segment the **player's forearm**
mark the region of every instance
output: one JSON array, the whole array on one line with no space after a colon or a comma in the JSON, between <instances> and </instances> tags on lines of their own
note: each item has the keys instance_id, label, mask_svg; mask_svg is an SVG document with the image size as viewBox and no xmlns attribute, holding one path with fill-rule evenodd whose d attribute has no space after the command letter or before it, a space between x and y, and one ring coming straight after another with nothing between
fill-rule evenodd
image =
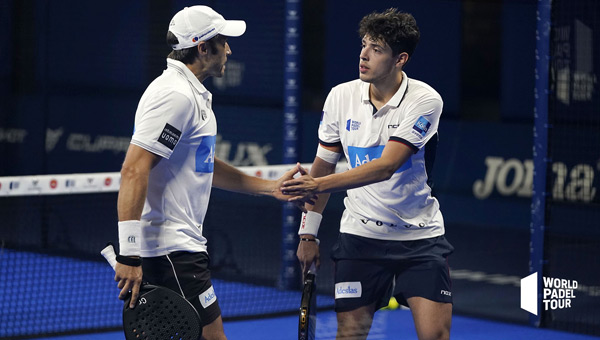
<instances>
[{"instance_id":1,"label":"player's forearm","mask_svg":"<svg viewBox=\"0 0 600 340\"><path fill-rule=\"evenodd\" d=\"M310 169L310 174L313 178L317 178L327 176L335 173L336 165L327 162L323 160L316 156ZM310 211L313 211L321 214L324 210L330 197L330 193L323 193L316 195L318 196L314 203L315 204L305 204L305 208Z\"/></svg>"},{"instance_id":2,"label":"player's forearm","mask_svg":"<svg viewBox=\"0 0 600 340\"><path fill-rule=\"evenodd\" d=\"M275 182L248 175L219 159L215 158L215 165L213 179L213 186L220 189L235 192L258 195L271 195L276 188Z\"/></svg>"},{"instance_id":3,"label":"player's forearm","mask_svg":"<svg viewBox=\"0 0 600 340\"><path fill-rule=\"evenodd\" d=\"M136 168L135 167L123 166L121 173L121 183L119 192L117 205L119 221L140 220L147 192L149 173Z\"/></svg>"},{"instance_id":4,"label":"player's forearm","mask_svg":"<svg viewBox=\"0 0 600 340\"><path fill-rule=\"evenodd\" d=\"M335 173L314 179L318 186L316 191L319 196L325 193L329 193L347 190L383 181L389 179L397 169L396 165L390 162L386 162L381 159L378 159L341 173Z\"/></svg>"}]
</instances>

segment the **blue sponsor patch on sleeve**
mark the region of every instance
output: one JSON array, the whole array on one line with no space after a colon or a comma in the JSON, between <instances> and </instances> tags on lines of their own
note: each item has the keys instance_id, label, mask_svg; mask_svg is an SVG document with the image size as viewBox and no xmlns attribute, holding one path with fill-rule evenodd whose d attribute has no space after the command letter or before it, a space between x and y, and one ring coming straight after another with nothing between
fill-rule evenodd
<instances>
[{"instance_id":1,"label":"blue sponsor patch on sleeve","mask_svg":"<svg viewBox=\"0 0 600 340\"><path fill-rule=\"evenodd\" d=\"M207 173L212 173L214 170L214 160L215 154L216 136L204 136L196 152L196 172Z\"/></svg>"},{"instance_id":2,"label":"blue sponsor patch on sleeve","mask_svg":"<svg viewBox=\"0 0 600 340\"><path fill-rule=\"evenodd\" d=\"M424 137L431 125L431 123L426 119L422 116L421 115L413 127L413 130L417 132L421 137Z\"/></svg>"}]
</instances>

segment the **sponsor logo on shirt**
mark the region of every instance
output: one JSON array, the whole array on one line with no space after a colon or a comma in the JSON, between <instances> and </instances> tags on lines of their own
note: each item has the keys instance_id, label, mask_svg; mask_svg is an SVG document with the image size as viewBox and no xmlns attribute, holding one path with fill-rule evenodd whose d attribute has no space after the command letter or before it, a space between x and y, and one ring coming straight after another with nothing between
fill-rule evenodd
<instances>
[{"instance_id":1,"label":"sponsor logo on shirt","mask_svg":"<svg viewBox=\"0 0 600 340\"><path fill-rule=\"evenodd\" d=\"M366 225L369 223L373 223L377 226L380 227L384 225L389 227L392 228L400 228L401 226L407 229L409 229L415 225L408 224L400 225L393 223L389 223L377 220L372 220L364 218L359 220ZM422 222L418 225L419 228L423 228L427 225L426 224Z\"/></svg>"},{"instance_id":2,"label":"sponsor logo on shirt","mask_svg":"<svg viewBox=\"0 0 600 340\"><path fill-rule=\"evenodd\" d=\"M181 131L179 130L167 123L165 126L158 139L159 142L164 145L172 151L177 144L181 136Z\"/></svg>"},{"instance_id":3,"label":"sponsor logo on shirt","mask_svg":"<svg viewBox=\"0 0 600 340\"><path fill-rule=\"evenodd\" d=\"M349 119L348 119L346 123L346 130L349 131L355 131L359 129L361 125L361 122Z\"/></svg>"},{"instance_id":4,"label":"sponsor logo on shirt","mask_svg":"<svg viewBox=\"0 0 600 340\"><path fill-rule=\"evenodd\" d=\"M201 304L204 308L206 308L215 302L217 298L212 285L208 290L198 296Z\"/></svg>"},{"instance_id":5,"label":"sponsor logo on shirt","mask_svg":"<svg viewBox=\"0 0 600 340\"><path fill-rule=\"evenodd\" d=\"M214 170L215 146L216 146L216 136L204 136L196 152L196 172L208 173L212 173Z\"/></svg>"},{"instance_id":6,"label":"sponsor logo on shirt","mask_svg":"<svg viewBox=\"0 0 600 340\"><path fill-rule=\"evenodd\" d=\"M431 123L426 119L422 116L421 115L413 127L413 133L415 133L416 132L419 136L424 137L431 125Z\"/></svg>"},{"instance_id":7,"label":"sponsor logo on shirt","mask_svg":"<svg viewBox=\"0 0 600 340\"><path fill-rule=\"evenodd\" d=\"M362 287L361 282L341 282L335 284L335 299L350 298L358 298L362 296Z\"/></svg>"},{"instance_id":8,"label":"sponsor logo on shirt","mask_svg":"<svg viewBox=\"0 0 600 340\"><path fill-rule=\"evenodd\" d=\"M385 146L383 145L378 145L380 146L368 147L365 148L361 147L348 146L348 151L350 162L351 167L354 168L367 163L381 157L382 152ZM408 169L412 167L412 160L410 157L395 173L399 173Z\"/></svg>"}]
</instances>

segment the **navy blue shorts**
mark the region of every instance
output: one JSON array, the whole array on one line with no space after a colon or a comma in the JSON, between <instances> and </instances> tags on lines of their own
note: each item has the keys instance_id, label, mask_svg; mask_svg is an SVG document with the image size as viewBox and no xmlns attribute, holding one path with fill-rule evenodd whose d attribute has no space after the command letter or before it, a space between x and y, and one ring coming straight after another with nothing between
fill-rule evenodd
<instances>
[{"instance_id":1,"label":"navy blue shorts","mask_svg":"<svg viewBox=\"0 0 600 340\"><path fill-rule=\"evenodd\" d=\"M387 306L390 298L394 296L400 304L408 306L407 299L411 297L421 297L437 302L452 303L451 283L447 258L453 251L453 246L442 236L426 239L410 241L391 241L372 239L349 234L341 233L332 250L331 256L335 263L335 308L336 312L348 311L375 303L376 309Z\"/></svg>"},{"instance_id":2,"label":"navy blue shorts","mask_svg":"<svg viewBox=\"0 0 600 340\"><path fill-rule=\"evenodd\" d=\"M143 258L143 276L144 281L154 285L166 287L184 296L197 310L203 325L210 324L222 314L210 279L209 260L208 254L203 252L197 253L193 253L178 251L164 256Z\"/></svg>"}]
</instances>

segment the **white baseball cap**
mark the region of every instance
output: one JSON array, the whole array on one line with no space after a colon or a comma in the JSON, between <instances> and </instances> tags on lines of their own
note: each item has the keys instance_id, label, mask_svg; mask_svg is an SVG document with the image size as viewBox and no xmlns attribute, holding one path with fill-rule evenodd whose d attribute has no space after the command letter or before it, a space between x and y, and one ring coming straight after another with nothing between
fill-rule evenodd
<instances>
[{"instance_id":1,"label":"white baseball cap","mask_svg":"<svg viewBox=\"0 0 600 340\"><path fill-rule=\"evenodd\" d=\"M172 46L173 50L179 50L196 46L201 41L206 41L212 38L218 34L234 37L240 36L246 31L246 23L242 20L225 20L223 16L218 13L208 6L196 5L198 6L187 7L175 14L169 25L169 31L173 33L177 38L179 43Z\"/></svg>"}]
</instances>

